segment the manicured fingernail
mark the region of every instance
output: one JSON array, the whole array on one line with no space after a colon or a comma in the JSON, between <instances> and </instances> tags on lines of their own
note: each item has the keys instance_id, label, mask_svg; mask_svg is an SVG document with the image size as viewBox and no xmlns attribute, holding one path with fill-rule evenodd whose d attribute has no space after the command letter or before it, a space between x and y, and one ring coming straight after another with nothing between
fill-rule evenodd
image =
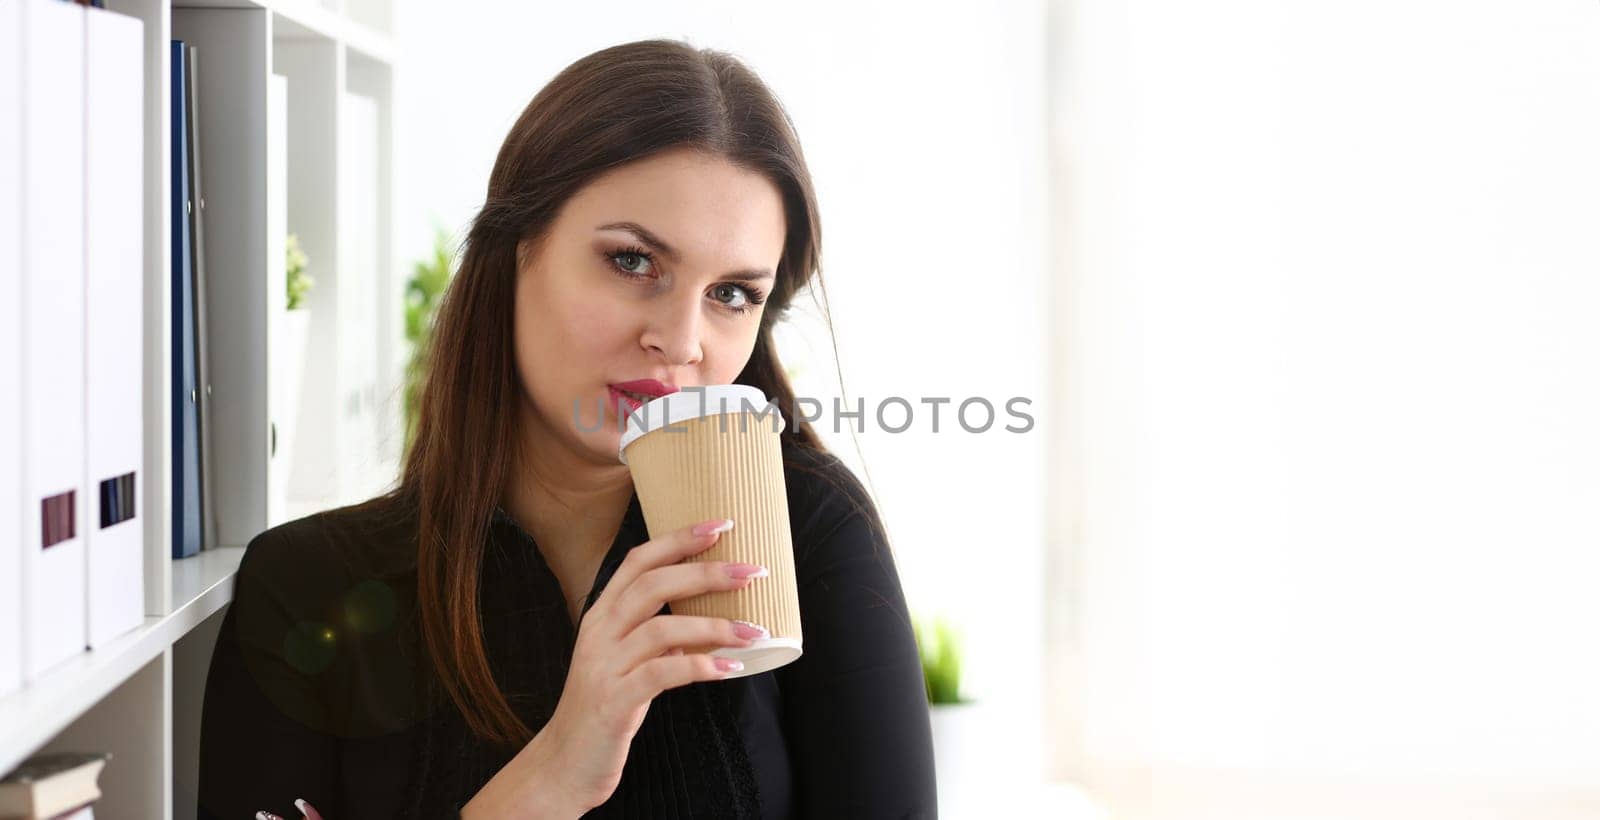
<instances>
[{"instance_id":1,"label":"manicured fingernail","mask_svg":"<svg viewBox=\"0 0 1600 820\"><path fill-rule=\"evenodd\" d=\"M727 566L727 572L731 578L740 580L750 578L766 577L770 574L766 567L745 563L734 563Z\"/></svg>"},{"instance_id":2,"label":"manicured fingernail","mask_svg":"<svg viewBox=\"0 0 1600 820\"><path fill-rule=\"evenodd\" d=\"M255 816L255 820L282 820L281 818L274 814L264 811L258 811Z\"/></svg>"},{"instance_id":3,"label":"manicured fingernail","mask_svg":"<svg viewBox=\"0 0 1600 820\"><path fill-rule=\"evenodd\" d=\"M740 661L736 659L719 657L715 659L715 665L718 670L727 673L740 671L744 668L744 664Z\"/></svg>"},{"instance_id":4,"label":"manicured fingernail","mask_svg":"<svg viewBox=\"0 0 1600 820\"><path fill-rule=\"evenodd\" d=\"M730 519L719 519L702 523L693 528L693 533L698 536L703 536L725 532L733 529L733 521Z\"/></svg>"},{"instance_id":5,"label":"manicured fingernail","mask_svg":"<svg viewBox=\"0 0 1600 820\"><path fill-rule=\"evenodd\" d=\"M746 639L768 638L771 635L767 629L759 625L747 621L739 620L734 620L735 632L738 637Z\"/></svg>"},{"instance_id":6,"label":"manicured fingernail","mask_svg":"<svg viewBox=\"0 0 1600 820\"><path fill-rule=\"evenodd\" d=\"M308 805L305 800L297 798L294 802L295 806L301 811L304 816L308 816L312 813Z\"/></svg>"}]
</instances>

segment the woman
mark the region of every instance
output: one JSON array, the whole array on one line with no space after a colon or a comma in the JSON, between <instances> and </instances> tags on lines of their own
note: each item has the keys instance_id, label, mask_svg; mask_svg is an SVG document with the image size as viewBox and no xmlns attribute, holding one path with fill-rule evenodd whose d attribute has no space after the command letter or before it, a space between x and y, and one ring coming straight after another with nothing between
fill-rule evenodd
<instances>
[{"instance_id":1,"label":"woman","mask_svg":"<svg viewBox=\"0 0 1600 820\"><path fill-rule=\"evenodd\" d=\"M607 48L570 65L532 100L506 138L433 331L417 429L397 489L360 505L322 513L266 530L248 546L214 652L203 709L199 799L202 817L254 816L535 818L935 817L933 758L921 666L896 569L871 498L799 417L771 332L818 266L820 239L816 200L792 125L763 82L730 55L655 39ZM710 654L685 654L682 646L746 645L760 626L670 614L670 600L762 582L760 567L681 561L710 547L730 523L720 520L649 539L627 468L616 457L621 428L614 384L651 379L662 389L735 382L761 388L786 415L782 438L805 645L802 658L773 671L732 679Z\"/></svg>"}]
</instances>

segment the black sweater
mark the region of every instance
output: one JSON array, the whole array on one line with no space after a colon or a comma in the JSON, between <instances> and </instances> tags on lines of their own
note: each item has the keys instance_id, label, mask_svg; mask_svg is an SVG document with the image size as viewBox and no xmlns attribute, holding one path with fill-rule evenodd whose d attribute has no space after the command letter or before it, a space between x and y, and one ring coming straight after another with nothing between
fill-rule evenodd
<instances>
[{"instance_id":1,"label":"black sweater","mask_svg":"<svg viewBox=\"0 0 1600 820\"><path fill-rule=\"evenodd\" d=\"M454 705L437 693L420 648L415 589L415 514L397 505L367 505L320 513L264 531L249 543L237 574L234 600L224 615L206 685L200 748L199 817L245 820L260 810L298 819L293 800L303 797L327 819L452 817L517 752L473 737ZM798 660L766 673L669 689L654 700L632 744L619 787L608 801L584 816L611 818L935 818L936 812L931 735L922 674L901 585L875 509L861 484L835 456L792 444L783 445L805 650ZM481 599L486 646L495 678L519 717L538 732L559 701L576 636L558 583L531 537L499 509L490 524ZM649 540L637 496L633 497L583 610L587 612L628 550Z\"/></svg>"}]
</instances>

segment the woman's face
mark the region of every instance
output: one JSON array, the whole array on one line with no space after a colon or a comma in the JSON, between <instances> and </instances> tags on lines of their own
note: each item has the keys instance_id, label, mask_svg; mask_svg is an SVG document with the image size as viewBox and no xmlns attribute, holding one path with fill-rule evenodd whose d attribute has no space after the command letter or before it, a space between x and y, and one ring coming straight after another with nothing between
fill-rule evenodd
<instances>
[{"instance_id":1,"label":"woman's face","mask_svg":"<svg viewBox=\"0 0 1600 820\"><path fill-rule=\"evenodd\" d=\"M538 249L525 244L516 281L514 326L516 363L533 421L548 436L595 463L615 466L621 431L618 408L608 385L651 378L676 387L731 383L748 363L785 241L786 225L780 190L766 178L711 155L676 148L611 170L568 199Z\"/></svg>"}]
</instances>

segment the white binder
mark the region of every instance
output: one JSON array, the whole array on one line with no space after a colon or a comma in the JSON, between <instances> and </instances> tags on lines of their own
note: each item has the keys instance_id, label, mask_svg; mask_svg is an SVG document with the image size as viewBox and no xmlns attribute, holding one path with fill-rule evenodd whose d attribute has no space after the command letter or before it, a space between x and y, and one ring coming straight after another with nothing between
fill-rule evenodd
<instances>
[{"instance_id":1,"label":"white binder","mask_svg":"<svg viewBox=\"0 0 1600 820\"><path fill-rule=\"evenodd\" d=\"M83 322L84 272L84 6L52 0L16 0L21 5L22 149L25 159L21 173L24 208L20 234L22 362L22 595L24 603L23 662L28 679L83 651L86 645L86 559L84 531L84 345Z\"/></svg>"},{"instance_id":2,"label":"white binder","mask_svg":"<svg viewBox=\"0 0 1600 820\"><path fill-rule=\"evenodd\" d=\"M268 390L269 404L267 508L267 527L287 521L287 503L289 468L288 453L294 427L298 392L289 386L286 355L294 352L283 349L288 322L286 305L287 175L287 76L270 73L267 78L266 157L266 211L268 256L266 267L266 279L268 338Z\"/></svg>"},{"instance_id":3,"label":"white binder","mask_svg":"<svg viewBox=\"0 0 1600 820\"><path fill-rule=\"evenodd\" d=\"M20 60L22 17L19 3L0 4L0 697L21 687L22 604L21 599L21 475L21 256L20 243L21 197L21 65Z\"/></svg>"},{"instance_id":4,"label":"white binder","mask_svg":"<svg viewBox=\"0 0 1600 820\"><path fill-rule=\"evenodd\" d=\"M139 19L93 8L86 11L85 134L86 200L83 205L86 245L85 335L86 500L88 643L93 648L141 624L144 616L143 498L149 490L142 473L143 163L143 23Z\"/></svg>"}]
</instances>

